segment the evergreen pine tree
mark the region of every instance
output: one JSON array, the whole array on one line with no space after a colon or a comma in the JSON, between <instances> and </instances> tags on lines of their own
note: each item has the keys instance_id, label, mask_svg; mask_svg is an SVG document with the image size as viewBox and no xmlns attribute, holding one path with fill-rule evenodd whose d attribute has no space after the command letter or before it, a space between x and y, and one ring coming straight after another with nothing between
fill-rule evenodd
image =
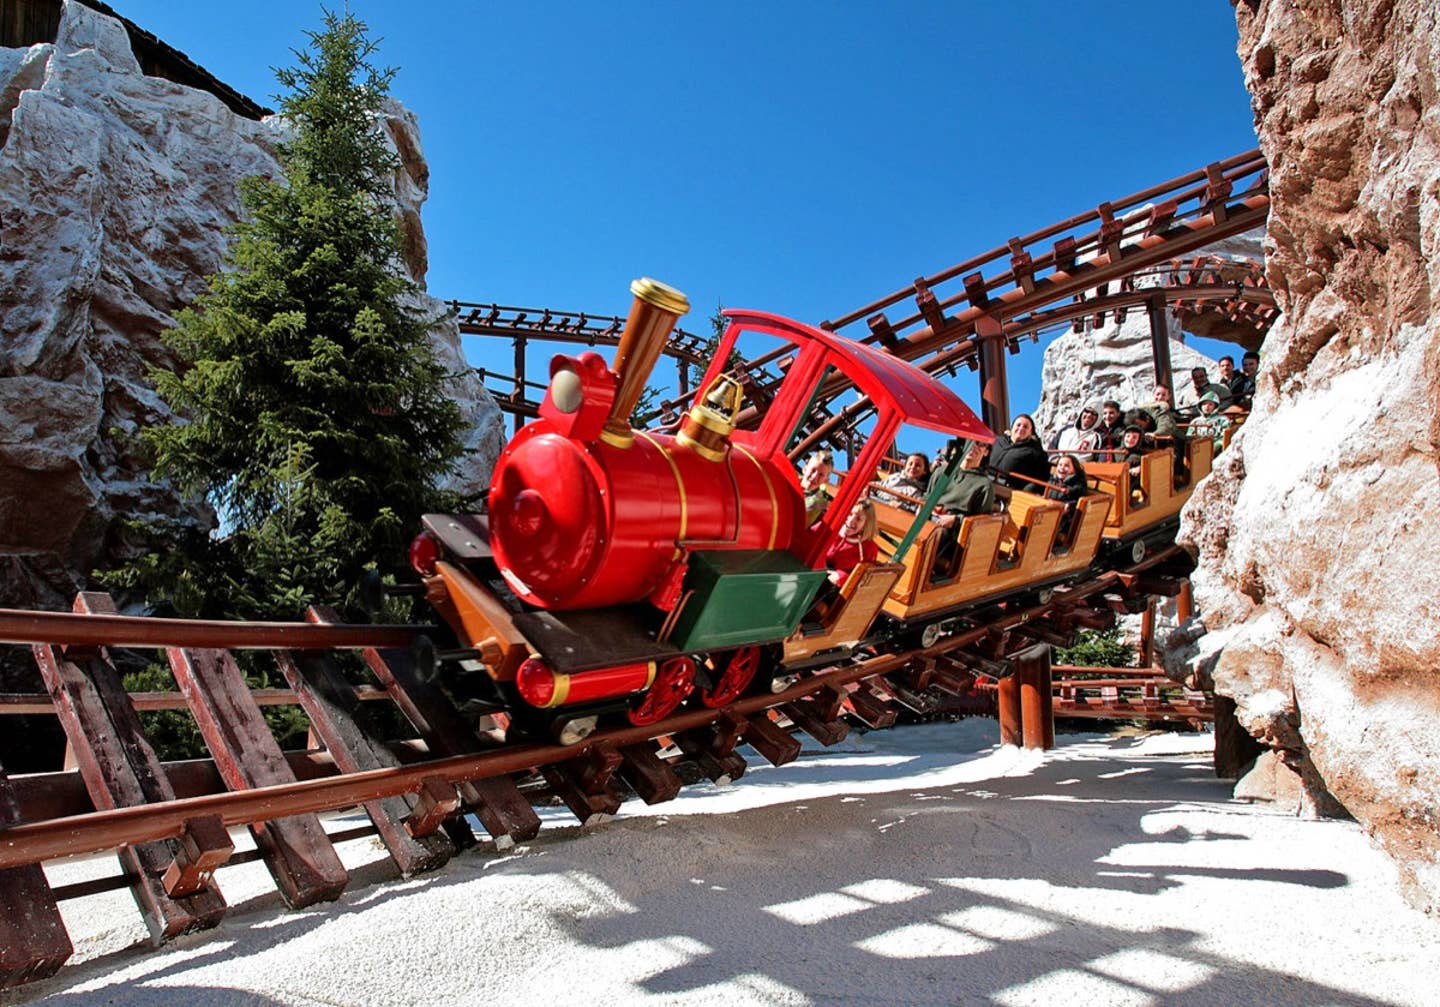
<instances>
[{"instance_id":1,"label":"evergreen pine tree","mask_svg":"<svg viewBox=\"0 0 1440 1007\"><path fill-rule=\"evenodd\" d=\"M182 363L176 370L155 373L157 391L186 420L144 432L158 474L204 496L220 515L223 539L188 543L176 554L156 553L130 568L130 583L147 583L188 614L296 617L308 601L341 604L370 562L396 570L423 511L456 509L462 502L435 489L462 453L460 409L440 391L445 376L428 342L429 321L408 299L416 287L401 271L401 235L390 209L396 158L380 135L377 119L395 71L371 65L377 44L355 16L324 11L324 30L309 34L310 48L295 53L299 65L276 72L284 93L277 100L294 133L278 149L284 180L248 178L240 185L245 220L235 228L225 267L192 309L180 312L167 340Z\"/></svg>"}]
</instances>

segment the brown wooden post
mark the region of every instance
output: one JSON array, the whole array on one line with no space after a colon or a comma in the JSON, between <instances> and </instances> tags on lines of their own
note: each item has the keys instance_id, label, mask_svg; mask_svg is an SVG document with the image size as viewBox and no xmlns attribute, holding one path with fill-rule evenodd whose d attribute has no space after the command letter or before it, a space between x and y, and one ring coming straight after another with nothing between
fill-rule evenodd
<instances>
[{"instance_id":1,"label":"brown wooden post","mask_svg":"<svg viewBox=\"0 0 1440 1007\"><path fill-rule=\"evenodd\" d=\"M1017 670L1014 677L1018 680L1022 739L1026 749L1043 749L1045 745L1045 734L1042 698L1041 666L1049 649L1047 644L1027 649L1015 657Z\"/></svg>"},{"instance_id":2,"label":"brown wooden post","mask_svg":"<svg viewBox=\"0 0 1440 1007\"><path fill-rule=\"evenodd\" d=\"M979 345L979 371L981 390L982 419L991 430L1000 432L1009 428L1009 408L1005 352L1006 342L1003 327L997 319L987 314L977 319L975 331Z\"/></svg>"},{"instance_id":3,"label":"brown wooden post","mask_svg":"<svg viewBox=\"0 0 1440 1007\"><path fill-rule=\"evenodd\" d=\"M0 990L52 976L72 954L73 947L64 927L57 904L43 870L38 863L0 870L0 903L4 908L0 913ZM21 822L20 808L4 769L0 766L0 830Z\"/></svg>"},{"instance_id":4,"label":"brown wooden post","mask_svg":"<svg viewBox=\"0 0 1440 1007\"><path fill-rule=\"evenodd\" d=\"M1006 745L1020 745L1022 740L1020 685L1017 673L999 680L997 686L997 702L1001 744Z\"/></svg>"},{"instance_id":5,"label":"brown wooden post","mask_svg":"<svg viewBox=\"0 0 1440 1007\"><path fill-rule=\"evenodd\" d=\"M802 747L800 742L761 712L750 717L744 735L744 741L757 751L773 765L778 767L793 761L800 753Z\"/></svg>"},{"instance_id":6,"label":"brown wooden post","mask_svg":"<svg viewBox=\"0 0 1440 1007\"><path fill-rule=\"evenodd\" d=\"M526 370L526 348L527 340L524 335L516 335L514 339L514 354L515 384L514 393L517 404L525 402L526 394L525 390ZM514 416L514 432L518 433L525 421L525 417L518 410Z\"/></svg>"},{"instance_id":7,"label":"brown wooden post","mask_svg":"<svg viewBox=\"0 0 1440 1007\"><path fill-rule=\"evenodd\" d=\"M366 649L362 655L384 688L423 739L432 754L444 757L482 752L482 744L472 727L436 685L422 680L408 651L397 649ZM473 812L493 839L497 850L506 850L537 835L541 824L528 799L519 792L509 775L460 783L458 790L467 808ZM463 814L445 820L444 828L455 846L464 849L475 844L474 836ZM307 612L307 620L323 625L340 621L336 612L324 606L315 606Z\"/></svg>"},{"instance_id":8,"label":"brown wooden post","mask_svg":"<svg viewBox=\"0 0 1440 1007\"><path fill-rule=\"evenodd\" d=\"M1147 598L1146 606L1142 614L1142 618L1137 645L1137 663L1140 668L1150 668L1154 662L1154 638L1156 611L1156 599L1152 596Z\"/></svg>"},{"instance_id":9,"label":"brown wooden post","mask_svg":"<svg viewBox=\"0 0 1440 1007\"><path fill-rule=\"evenodd\" d=\"M295 690L311 723L310 735L324 744L340 771L350 773L400 765L399 761L384 743L381 734L348 681L325 652L276 652L275 658L288 683ZM444 835L412 824L418 804L426 799L427 790L422 789L417 797L399 796L365 803L364 808L402 875L408 876L443 866L455 852L455 845ZM428 825L428 819L422 814L419 818ZM438 803L432 799L429 808Z\"/></svg>"},{"instance_id":10,"label":"brown wooden post","mask_svg":"<svg viewBox=\"0 0 1440 1007\"><path fill-rule=\"evenodd\" d=\"M167 648L171 669L189 705L224 782L233 791L295 782L295 777L253 698L232 654L224 649ZM316 814L303 814L250 824L250 830L286 905L296 909L338 897L348 881L347 873Z\"/></svg>"},{"instance_id":11,"label":"brown wooden post","mask_svg":"<svg viewBox=\"0 0 1440 1007\"><path fill-rule=\"evenodd\" d=\"M54 645L37 644L31 648L67 738L67 757L72 757L95 809L102 811L169 801L176 796L157 755L145 737L140 720L116 670L103 649L71 647L64 651ZM164 881L182 846L168 840L120 848L117 856L154 944L187 932L214 927L226 912L226 903L211 878L216 858L209 858L209 869L195 872L179 890ZM104 593L80 593L72 606L77 613L117 616L118 612L110 596Z\"/></svg>"},{"instance_id":12,"label":"brown wooden post","mask_svg":"<svg viewBox=\"0 0 1440 1007\"><path fill-rule=\"evenodd\" d=\"M1194 607L1192 585L1190 579L1186 578L1181 581L1181 588L1176 600L1176 615L1177 623L1182 624L1194 616Z\"/></svg>"},{"instance_id":13,"label":"brown wooden post","mask_svg":"<svg viewBox=\"0 0 1440 1007\"><path fill-rule=\"evenodd\" d=\"M1043 648L1039 671L1039 684L1043 738L1043 748L1048 751L1056 748L1054 704L1054 689L1052 669L1052 648L1048 645Z\"/></svg>"},{"instance_id":14,"label":"brown wooden post","mask_svg":"<svg viewBox=\"0 0 1440 1007\"><path fill-rule=\"evenodd\" d=\"M1175 399L1169 343L1169 334L1166 299L1162 293L1156 293L1147 299L1147 310L1150 326L1155 378L1156 385L1163 384L1171 389L1173 403Z\"/></svg>"}]
</instances>

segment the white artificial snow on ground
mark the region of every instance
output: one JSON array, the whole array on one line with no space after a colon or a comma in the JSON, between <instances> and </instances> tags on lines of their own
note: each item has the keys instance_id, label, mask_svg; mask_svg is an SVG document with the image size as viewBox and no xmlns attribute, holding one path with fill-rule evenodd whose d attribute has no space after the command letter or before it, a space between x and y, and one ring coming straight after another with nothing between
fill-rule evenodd
<instances>
[{"instance_id":1,"label":"white artificial snow on ground","mask_svg":"<svg viewBox=\"0 0 1440 1007\"><path fill-rule=\"evenodd\" d=\"M1061 736L1058 750L1043 755L996 747L994 722L973 720L855 735L834 749L808 749L795 764L775 770L749 752L752 771L731 788L693 787L655 809L630 801L616 821L582 834L562 808L547 812L541 837L500 857L484 846L426 877L385 880L389 863L371 838L341 845L353 885L337 903L298 912L284 911L262 865L239 865L218 874L233 911L217 929L150 950L132 900L122 892L62 904L77 956L56 978L5 996L5 1002L226 1007L245 1005L944 1004L1057 1005L1274 1004L1440 1004L1440 925L1402 903L1395 870L1353 823L1303 821L1235 801L1211 772L1208 735ZM107 859L51 866L56 884L115 869Z\"/></svg>"}]
</instances>

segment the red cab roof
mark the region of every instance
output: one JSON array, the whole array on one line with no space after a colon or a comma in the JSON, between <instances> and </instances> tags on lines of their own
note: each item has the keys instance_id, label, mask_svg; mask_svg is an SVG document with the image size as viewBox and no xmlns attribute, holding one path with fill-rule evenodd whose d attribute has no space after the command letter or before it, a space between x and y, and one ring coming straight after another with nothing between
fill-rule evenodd
<instances>
[{"instance_id":1,"label":"red cab roof","mask_svg":"<svg viewBox=\"0 0 1440 1007\"><path fill-rule=\"evenodd\" d=\"M826 347L829 362L878 407L893 407L904 422L953 436L993 443L995 435L956 394L931 375L881 349L780 316L761 312L725 310L722 314L732 322L747 328L761 329L803 345L809 341Z\"/></svg>"}]
</instances>

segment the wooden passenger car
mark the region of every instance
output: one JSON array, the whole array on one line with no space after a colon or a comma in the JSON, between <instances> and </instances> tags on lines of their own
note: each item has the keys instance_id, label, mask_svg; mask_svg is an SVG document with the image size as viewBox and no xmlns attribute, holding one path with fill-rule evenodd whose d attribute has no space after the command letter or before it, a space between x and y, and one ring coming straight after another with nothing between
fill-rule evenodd
<instances>
[{"instance_id":1,"label":"wooden passenger car","mask_svg":"<svg viewBox=\"0 0 1440 1007\"><path fill-rule=\"evenodd\" d=\"M1012 491L1001 512L964 518L954 549L941 556L942 528L927 519L919 529L911 548L896 559L899 545L916 522L916 513L878 502L880 561L867 570L867 588L857 588L830 622L839 632L808 640L804 650L859 638L851 634L876 594L875 580L883 576L890 586L879 607L891 616L906 623L922 623L977 603L1004 598L1066 580L1096 563L1105 552L1130 548L1129 559L1141 559L1147 536L1170 529L1199 480L1210 472L1213 446L1205 437L1187 444L1187 468L1177 481L1171 449L1161 448L1145 455L1139 479L1134 481L1125 462L1093 462L1085 467L1092 491L1071 506L1020 490ZM1074 514L1067 524L1064 519L1068 507Z\"/></svg>"},{"instance_id":2,"label":"wooden passenger car","mask_svg":"<svg viewBox=\"0 0 1440 1007\"><path fill-rule=\"evenodd\" d=\"M954 554L940 555L942 528L927 520L904 562L905 569L884 603L885 612L908 623L950 611L978 601L1046 585L1089 567L1095 560L1111 506L1111 497L1095 491L1073 504L1074 516L1063 534L1060 527L1067 505L1016 489L1000 513L968 516L960 525ZM880 504L882 536L887 539L909 527L915 515Z\"/></svg>"},{"instance_id":3,"label":"wooden passenger car","mask_svg":"<svg viewBox=\"0 0 1440 1007\"><path fill-rule=\"evenodd\" d=\"M1143 457L1139 481L1132 479L1127 465L1122 461L1089 463L1086 467L1086 473L1094 487L1112 496L1113 504L1105 524L1105 538L1115 543L1128 543L1149 531L1173 523L1198 482L1210 473L1213 457L1213 443L1207 436L1190 440L1187 444L1186 478L1176 480L1172 452L1168 447L1149 452Z\"/></svg>"}]
</instances>

